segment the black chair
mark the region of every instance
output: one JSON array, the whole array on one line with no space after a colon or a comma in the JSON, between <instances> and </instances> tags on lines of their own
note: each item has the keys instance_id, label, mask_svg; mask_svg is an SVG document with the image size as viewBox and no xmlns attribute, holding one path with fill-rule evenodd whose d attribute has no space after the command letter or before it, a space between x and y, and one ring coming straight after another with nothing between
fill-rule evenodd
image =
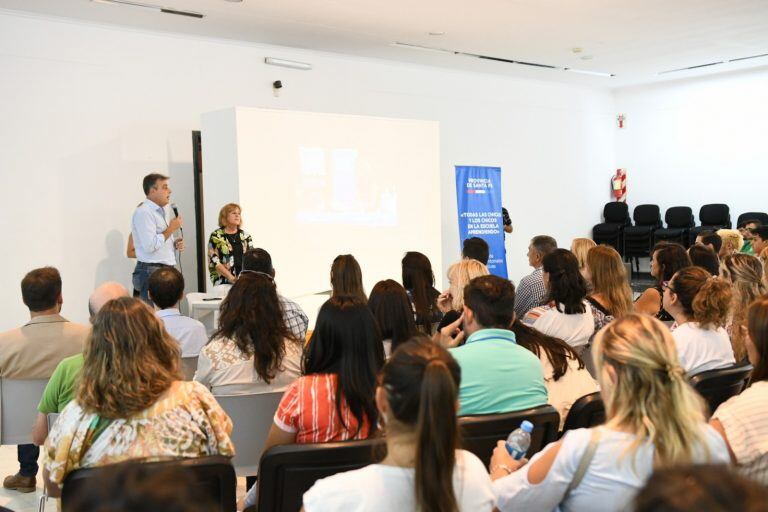
<instances>
[{"instance_id":1,"label":"black chair","mask_svg":"<svg viewBox=\"0 0 768 512\"><path fill-rule=\"evenodd\" d=\"M654 243L662 241L676 242L686 247L690 246L690 230L695 224L691 207L679 206L667 209L665 216L666 228L659 228L654 233Z\"/></svg>"},{"instance_id":2,"label":"black chair","mask_svg":"<svg viewBox=\"0 0 768 512\"><path fill-rule=\"evenodd\" d=\"M380 438L361 441L351 441L314 444L297 444L274 446L262 455L259 468L258 489L258 503L257 510L275 512L296 512L302 508L302 496L318 480L338 473L357 469L378 461L385 448L385 441Z\"/></svg>"},{"instance_id":3,"label":"black chair","mask_svg":"<svg viewBox=\"0 0 768 512\"><path fill-rule=\"evenodd\" d=\"M511 432L518 428L524 420L530 421L535 426L531 435L531 444L527 453L529 458L549 443L557 439L560 418L558 413L550 404L529 409L507 413L459 417L459 424L462 432L463 448L471 452L483 461L484 465L488 465L494 448L499 440L505 440Z\"/></svg>"},{"instance_id":4,"label":"black chair","mask_svg":"<svg viewBox=\"0 0 768 512\"><path fill-rule=\"evenodd\" d=\"M737 222L737 226L742 226L745 221L752 220L756 220L760 221L764 225L768 225L768 213L762 212L747 212L739 215Z\"/></svg>"},{"instance_id":5,"label":"black chair","mask_svg":"<svg viewBox=\"0 0 768 512\"><path fill-rule=\"evenodd\" d=\"M216 505L215 512L234 512L236 508L236 479L234 469L229 458L221 456L194 458L142 463L142 470L149 470L150 474L157 474L172 468L179 468L186 472L195 485L184 490L194 497L199 496L201 501L212 500ZM81 493L92 493L93 486L98 484L98 480L109 477L108 473L124 471L126 465L134 465L137 461L129 461L124 463L81 469L72 472L67 475L62 485L61 508L63 512L73 509Z\"/></svg>"},{"instance_id":6,"label":"black chair","mask_svg":"<svg viewBox=\"0 0 768 512\"><path fill-rule=\"evenodd\" d=\"M638 273L639 271L639 257L649 257L652 246L654 232L662 226L660 215L659 205L645 204L636 207L633 213L634 224L636 225L624 228L624 257L630 262L634 257Z\"/></svg>"},{"instance_id":7,"label":"black chair","mask_svg":"<svg viewBox=\"0 0 768 512\"><path fill-rule=\"evenodd\" d=\"M582 428L588 428L599 425L605 422L605 409L603 400L599 392L596 392L583 396L573 403L566 417L563 428L563 434L567 431Z\"/></svg>"},{"instance_id":8,"label":"black chair","mask_svg":"<svg viewBox=\"0 0 768 512\"><path fill-rule=\"evenodd\" d=\"M699 212L699 220L701 225L691 229L690 234L690 243L695 242L696 237L703 231L715 231L726 228L730 229L732 226L729 207L725 204L707 204L702 206Z\"/></svg>"},{"instance_id":9,"label":"black chair","mask_svg":"<svg viewBox=\"0 0 768 512\"><path fill-rule=\"evenodd\" d=\"M720 404L732 397L739 394L746 386L751 374L753 367L749 364L738 363L727 368L705 371L697 374L689 378L691 384L696 390L709 404L710 414L714 412Z\"/></svg>"},{"instance_id":10,"label":"black chair","mask_svg":"<svg viewBox=\"0 0 768 512\"><path fill-rule=\"evenodd\" d=\"M604 207L603 214L604 222L593 226L593 240L598 244L605 244L613 246L620 254L623 254L623 248L622 241L624 228L631 225L631 221L627 204L623 202L609 202Z\"/></svg>"}]
</instances>

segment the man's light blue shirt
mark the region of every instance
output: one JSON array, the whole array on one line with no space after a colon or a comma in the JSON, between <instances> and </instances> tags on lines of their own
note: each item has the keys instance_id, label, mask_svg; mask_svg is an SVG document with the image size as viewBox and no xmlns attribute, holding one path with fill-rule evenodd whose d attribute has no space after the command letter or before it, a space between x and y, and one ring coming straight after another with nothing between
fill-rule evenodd
<instances>
[{"instance_id":1,"label":"man's light blue shirt","mask_svg":"<svg viewBox=\"0 0 768 512\"><path fill-rule=\"evenodd\" d=\"M161 319L164 324L166 330L180 345L182 357L197 357L202 349L206 344L208 339L205 327L201 322L195 319L182 315L178 309L172 308L157 311L156 315Z\"/></svg>"},{"instance_id":2,"label":"man's light blue shirt","mask_svg":"<svg viewBox=\"0 0 768 512\"><path fill-rule=\"evenodd\" d=\"M518 345L513 332L505 329L482 329L469 336L464 345L451 349L451 353L461 366L460 405L460 415L474 415L500 413L521 410L547 404L548 396L544 381L542 364L537 356L528 350Z\"/></svg>"},{"instance_id":3,"label":"man's light blue shirt","mask_svg":"<svg viewBox=\"0 0 768 512\"><path fill-rule=\"evenodd\" d=\"M132 220L132 233L137 260L146 263L160 263L170 265L176 265L174 247L174 238L173 234L166 240L163 233L168 227L165 209L147 198L134 212Z\"/></svg>"}]
</instances>

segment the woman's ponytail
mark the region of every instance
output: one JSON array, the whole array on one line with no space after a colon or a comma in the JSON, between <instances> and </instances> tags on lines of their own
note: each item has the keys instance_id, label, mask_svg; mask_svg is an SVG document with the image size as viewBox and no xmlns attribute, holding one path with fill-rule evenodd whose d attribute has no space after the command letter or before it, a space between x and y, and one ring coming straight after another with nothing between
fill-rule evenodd
<instances>
[{"instance_id":1,"label":"woman's ponytail","mask_svg":"<svg viewBox=\"0 0 768 512\"><path fill-rule=\"evenodd\" d=\"M455 382L445 362L434 358L425 367L421 385L418 418L416 427L417 437L417 444L415 468L415 480L417 509L421 512L458 512L452 481L458 443L458 426L455 419L457 395Z\"/></svg>"},{"instance_id":2,"label":"woman's ponytail","mask_svg":"<svg viewBox=\"0 0 768 512\"><path fill-rule=\"evenodd\" d=\"M406 430L415 440L415 485L416 509L422 512L458 512L458 505L453 486L453 475L456 462L456 451L459 445L459 431L457 419L457 405L461 371L459 365L449 352L424 335L418 335L400 345L382 369L382 385L386 392L391 414L387 426L391 432Z\"/></svg>"}]
</instances>

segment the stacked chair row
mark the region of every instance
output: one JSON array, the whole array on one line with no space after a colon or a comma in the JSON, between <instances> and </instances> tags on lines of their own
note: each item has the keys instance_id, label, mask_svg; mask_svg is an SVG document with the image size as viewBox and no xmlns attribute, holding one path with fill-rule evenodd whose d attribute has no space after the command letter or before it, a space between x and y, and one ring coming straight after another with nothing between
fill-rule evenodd
<instances>
[{"instance_id":1,"label":"stacked chair row","mask_svg":"<svg viewBox=\"0 0 768 512\"><path fill-rule=\"evenodd\" d=\"M181 467L194 485L187 492L202 499L213 499L217 511L230 512L235 510L236 474L258 472L258 510L295 511L301 508L303 494L319 479L341 472L359 468L377 461L384 455L385 443L384 438L317 444L298 444L274 446L261 456L260 452L266 435L260 425L270 423L277 402L271 397L258 402L267 409L254 410L250 408L235 415L233 439L238 447L238 457L231 461L223 457L215 457L146 463L142 465L151 473L160 474L171 466ZM552 406L547 405L510 413L464 417L460 418L463 448L475 454L487 465L497 440L504 438L526 419L534 424L531 446L527 454L529 458L558 438L559 415ZM712 412L727 399L740 393L747 385L752 369L751 365L737 364L731 367L703 372L690 378L690 383L703 396ZM598 392L580 398L573 404L564 422L564 431L595 426L605 422L605 407ZM94 480L111 471L120 471L121 464L74 471L67 476L63 486L62 511L71 510L75 497L88 491ZM241 395L240 406L245 405L251 395Z\"/></svg>"},{"instance_id":2,"label":"stacked chair row","mask_svg":"<svg viewBox=\"0 0 768 512\"><path fill-rule=\"evenodd\" d=\"M677 206L667 209L662 223L659 205L645 204L635 207L631 220L627 203L613 202L605 205L603 213L604 222L593 226L593 239L596 243L612 245L628 261L634 259L639 271L639 257L648 257L654 244L663 241L677 242L688 248L700 233L706 231L713 231L732 227L729 205L724 204L709 204L702 206L699 212L700 225L696 227L691 207ZM748 212L739 216L737 226L748 220L759 220L768 226L768 214L761 212Z\"/></svg>"}]
</instances>

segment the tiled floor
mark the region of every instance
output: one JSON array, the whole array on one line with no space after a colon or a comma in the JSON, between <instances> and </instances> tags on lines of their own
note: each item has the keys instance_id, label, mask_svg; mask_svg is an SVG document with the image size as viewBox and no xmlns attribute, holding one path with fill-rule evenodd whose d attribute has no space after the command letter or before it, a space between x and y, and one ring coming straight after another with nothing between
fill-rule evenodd
<instances>
[{"instance_id":1,"label":"tiled floor","mask_svg":"<svg viewBox=\"0 0 768 512\"><path fill-rule=\"evenodd\" d=\"M15 512L38 512L38 504L43 491L42 478L42 470L41 469L37 479L37 490L33 493L22 493L15 491L5 489L0 486L0 505L10 509ZM17 453L15 446L0 446L0 480L9 475L15 474L18 470ZM238 478L237 496L239 500L245 493L245 478ZM56 512L57 506L55 500L49 499L46 506L46 512ZM42 467L42 455L41 453L40 463Z\"/></svg>"}]
</instances>

